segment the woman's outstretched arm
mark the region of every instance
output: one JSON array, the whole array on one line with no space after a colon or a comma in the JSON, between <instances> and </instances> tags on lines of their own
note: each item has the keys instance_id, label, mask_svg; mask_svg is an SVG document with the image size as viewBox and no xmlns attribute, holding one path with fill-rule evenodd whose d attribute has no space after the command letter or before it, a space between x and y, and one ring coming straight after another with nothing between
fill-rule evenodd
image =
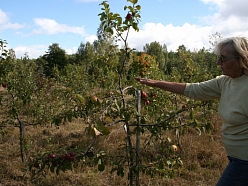
<instances>
[{"instance_id":1,"label":"woman's outstretched arm","mask_svg":"<svg viewBox=\"0 0 248 186\"><path fill-rule=\"evenodd\" d=\"M186 83L169 82L165 81L155 80L143 78L136 77L135 79L139 82L139 83L144 84L148 86L159 88L170 92L179 94L183 95L184 94L185 86L186 88Z\"/></svg>"}]
</instances>

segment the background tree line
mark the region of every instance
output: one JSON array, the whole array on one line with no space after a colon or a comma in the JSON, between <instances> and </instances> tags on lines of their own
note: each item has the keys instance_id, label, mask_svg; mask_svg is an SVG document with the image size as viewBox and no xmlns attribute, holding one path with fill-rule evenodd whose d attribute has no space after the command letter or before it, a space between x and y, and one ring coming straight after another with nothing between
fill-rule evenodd
<instances>
[{"instance_id":1,"label":"background tree line","mask_svg":"<svg viewBox=\"0 0 248 186\"><path fill-rule=\"evenodd\" d=\"M54 77L56 70L61 72L71 65L83 66L89 76L92 76L92 82L96 78L107 75L111 71L117 70L118 65L116 63L120 62L124 57L117 54L119 50L114 40L99 28L98 31L98 40L96 40L92 43L88 42L84 43L81 42L76 53L71 55L66 54L66 51L60 47L58 43L54 43L48 47L48 49L44 55L32 60L43 70L46 77ZM184 45L178 46L177 51L168 51L165 44L161 45L159 42L156 41L148 43L143 47L143 51L133 51L131 59L141 55L145 53L153 57L162 73L170 76L176 73L180 74L184 74L184 78L178 79L181 81L190 81L198 80L201 76L201 80L213 77L219 74L220 72L216 67L215 60L216 62L216 57L211 49L206 49L204 48L193 51L188 50ZM217 33L210 36L210 41L214 47L214 44L212 40L222 37ZM12 59L15 59L14 51L10 49L9 53L12 53ZM26 53L22 59L16 59L17 60L28 59L28 54ZM210 71L209 77L202 76L204 74L208 74ZM133 63L130 59L128 63Z\"/></svg>"}]
</instances>

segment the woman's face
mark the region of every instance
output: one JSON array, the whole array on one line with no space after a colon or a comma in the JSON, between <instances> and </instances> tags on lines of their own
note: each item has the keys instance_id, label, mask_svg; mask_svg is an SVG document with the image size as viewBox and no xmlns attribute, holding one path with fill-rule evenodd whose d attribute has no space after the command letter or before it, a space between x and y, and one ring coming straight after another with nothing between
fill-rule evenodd
<instances>
[{"instance_id":1,"label":"woman's face","mask_svg":"<svg viewBox=\"0 0 248 186\"><path fill-rule=\"evenodd\" d=\"M220 66L223 75L226 75L232 78L236 78L241 76L243 73L243 68L241 67L240 66L238 62L239 58L238 56L234 54L234 52L229 48L231 47L225 46L221 51L218 59L216 63Z\"/></svg>"}]
</instances>

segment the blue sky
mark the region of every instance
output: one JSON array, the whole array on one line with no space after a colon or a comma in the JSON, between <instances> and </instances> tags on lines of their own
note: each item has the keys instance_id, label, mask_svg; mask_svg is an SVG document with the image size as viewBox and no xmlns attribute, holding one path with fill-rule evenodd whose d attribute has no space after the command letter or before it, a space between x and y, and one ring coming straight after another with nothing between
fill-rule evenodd
<instances>
[{"instance_id":1,"label":"blue sky","mask_svg":"<svg viewBox=\"0 0 248 186\"><path fill-rule=\"evenodd\" d=\"M96 33L100 23L98 14L102 11L99 5L102 1L96 0L0 0L0 39L7 40L9 48L14 49L18 58L22 56L27 52L30 58L36 58L45 54L49 45L56 43L69 54L75 53L81 42L85 43L88 41L93 42L96 38ZM167 45L168 50L176 50L180 45L184 44L186 48L192 50L210 47L209 42L209 36L217 32L219 32L223 37L227 37L240 35L244 36L248 36L248 13L247 9L248 5L248 0L151 0L139 0L138 3L141 7L141 21L139 25L140 32L131 31L128 40L129 46L141 51L145 44L155 41ZM123 6L131 4L125 0L109 0L110 8L112 12L121 14L124 18L127 13L123 10Z\"/></svg>"}]
</instances>

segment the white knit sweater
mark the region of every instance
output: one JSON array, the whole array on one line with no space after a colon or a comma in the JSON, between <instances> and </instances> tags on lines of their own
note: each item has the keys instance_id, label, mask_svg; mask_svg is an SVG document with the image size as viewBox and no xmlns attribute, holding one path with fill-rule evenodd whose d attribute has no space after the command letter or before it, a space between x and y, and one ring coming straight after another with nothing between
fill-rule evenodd
<instances>
[{"instance_id":1,"label":"white knit sweater","mask_svg":"<svg viewBox=\"0 0 248 186\"><path fill-rule=\"evenodd\" d=\"M222 137L224 145L227 155L232 157L237 158L248 161L248 76L244 75L238 78L231 78L225 75L221 75L211 80L199 83L187 83L184 93L185 96L198 100L220 99L220 103L218 109L218 111L221 117L223 122L222 129Z\"/></svg>"}]
</instances>

